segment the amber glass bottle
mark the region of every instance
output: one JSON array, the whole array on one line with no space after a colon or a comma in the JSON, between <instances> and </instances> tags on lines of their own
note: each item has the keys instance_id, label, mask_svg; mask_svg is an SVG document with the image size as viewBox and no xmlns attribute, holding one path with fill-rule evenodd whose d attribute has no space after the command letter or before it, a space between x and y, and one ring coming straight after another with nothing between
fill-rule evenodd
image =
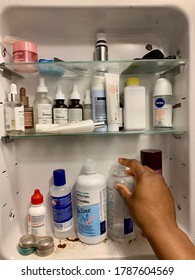
<instances>
[{"instance_id":1,"label":"amber glass bottle","mask_svg":"<svg viewBox=\"0 0 195 280\"><path fill-rule=\"evenodd\" d=\"M68 117L69 123L73 123L82 121L83 119L83 107L80 103L80 95L77 88L77 85L74 85L73 87L73 91L70 96L70 105L68 107Z\"/></svg>"}]
</instances>

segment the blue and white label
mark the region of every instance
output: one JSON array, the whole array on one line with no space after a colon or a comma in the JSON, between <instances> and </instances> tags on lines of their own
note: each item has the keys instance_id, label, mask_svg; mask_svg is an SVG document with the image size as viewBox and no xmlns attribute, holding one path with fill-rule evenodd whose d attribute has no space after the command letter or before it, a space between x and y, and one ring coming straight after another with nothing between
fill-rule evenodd
<instances>
[{"instance_id":1,"label":"blue and white label","mask_svg":"<svg viewBox=\"0 0 195 280\"><path fill-rule=\"evenodd\" d=\"M158 128L168 128L172 127L172 110L173 112L172 105L172 96L165 96L163 97L154 97L153 100L153 127Z\"/></svg>"},{"instance_id":2,"label":"blue and white label","mask_svg":"<svg viewBox=\"0 0 195 280\"><path fill-rule=\"evenodd\" d=\"M72 215L72 208L71 197L71 193L61 197L57 197L51 196L51 200L53 213L54 226L57 230L61 230L64 231L69 230L72 226L73 222Z\"/></svg>"},{"instance_id":3,"label":"blue and white label","mask_svg":"<svg viewBox=\"0 0 195 280\"><path fill-rule=\"evenodd\" d=\"M96 237L101 235L105 233L106 231L106 208L107 202L106 187L105 189L101 191L83 192L77 190L77 229L80 234L87 237Z\"/></svg>"}]
</instances>

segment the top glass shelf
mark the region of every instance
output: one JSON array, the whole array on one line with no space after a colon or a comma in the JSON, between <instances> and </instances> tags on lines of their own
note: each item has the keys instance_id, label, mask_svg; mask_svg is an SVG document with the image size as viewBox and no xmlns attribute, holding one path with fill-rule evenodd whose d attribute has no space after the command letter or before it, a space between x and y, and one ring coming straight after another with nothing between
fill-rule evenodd
<instances>
[{"instance_id":1,"label":"top glass shelf","mask_svg":"<svg viewBox=\"0 0 195 280\"><path fill-rule=\"evenodd\" d=\"M50 62L28 63L1 63L0 68L4 70L7 74L11 76L26 77L30 77L38 75L54 76L67 77L82 76L91 77L95 73L100 72L117 73L121 75L129 74L162 74L175 71L179 68L187 63L187 59L157 59L145 60L139 59L141 60L121 61L70 61Z\"/></svg>"}]
</instances>

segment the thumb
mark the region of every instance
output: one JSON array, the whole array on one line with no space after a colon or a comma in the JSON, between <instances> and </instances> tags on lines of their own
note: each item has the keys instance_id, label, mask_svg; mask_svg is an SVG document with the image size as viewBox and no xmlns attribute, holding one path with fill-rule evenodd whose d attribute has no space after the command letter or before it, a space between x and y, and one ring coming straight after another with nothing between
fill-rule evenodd
<instances>
[{"instance_id":1,"label":"thumb","mask_svg":"<svg viewBox=\"0 0 195 280\"><path fill-rule=\"evenodd\" d=\"M126 186L122 184L116 184L115 187L119 193L122 198L123 198L125 202L130 202L128 201L132 198L131 197L132 194Z\"/></svg>"}]
</instances>

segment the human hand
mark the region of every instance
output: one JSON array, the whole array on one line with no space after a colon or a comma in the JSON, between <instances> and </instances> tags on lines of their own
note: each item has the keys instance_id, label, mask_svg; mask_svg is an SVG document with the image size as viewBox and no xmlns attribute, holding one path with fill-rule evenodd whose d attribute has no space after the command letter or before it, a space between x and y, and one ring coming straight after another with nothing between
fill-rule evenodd
<instances>
[{"instance_id":1,"label":"human hand","mask_svg":"<svg viewBox=\"0 0 195 280\"><path fill-rule=\"evenodd\" d=\"M121 184L117 184L116 187L120 194L123 198L126 203L132 217L136 224L137 224L147 237L148 236L155 233L157 229L162 230L168 227L175 227L176 225L175 209L174 206L173 198L169 189L162 176L153 170L148 167L143 165L137 161L133 159L132 160L123 158L118 158L119 163L130 168L126 173L134 177L135 181L135 188L132 194L125 186Z\"/></svg>"}]
</instances>

